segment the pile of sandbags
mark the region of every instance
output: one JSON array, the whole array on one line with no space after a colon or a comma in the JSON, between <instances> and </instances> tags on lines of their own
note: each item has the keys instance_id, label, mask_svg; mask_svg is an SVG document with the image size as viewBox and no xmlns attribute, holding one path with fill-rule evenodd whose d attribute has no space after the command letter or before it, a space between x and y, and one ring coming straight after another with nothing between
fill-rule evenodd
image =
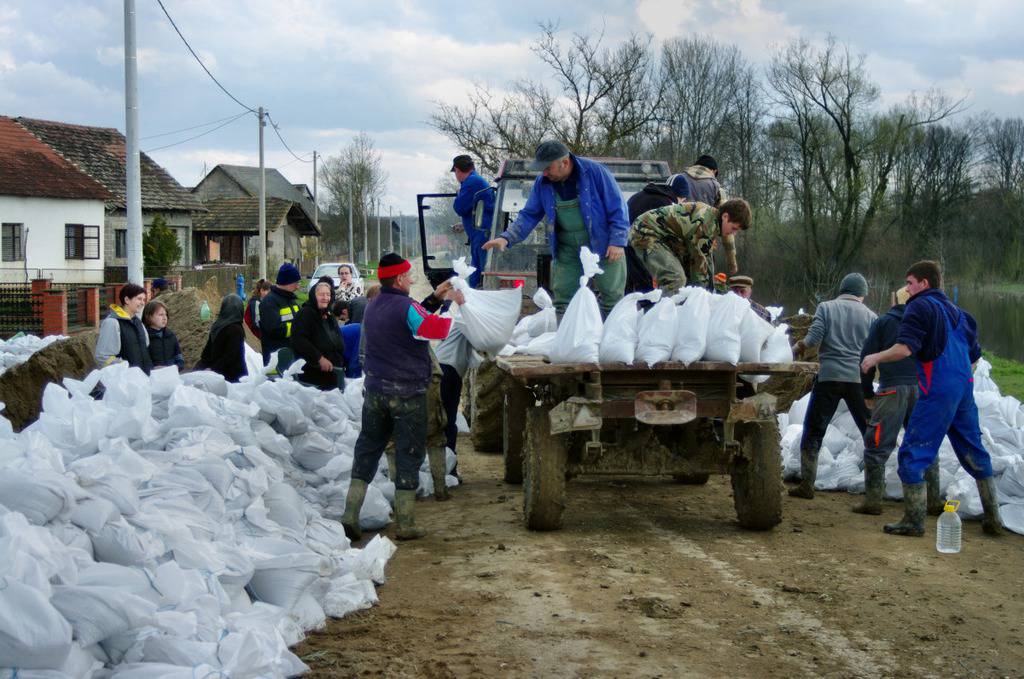
<instances>
[{"instance_id":1,"label":"pile of sandbags","mask_svg":"<svg viewBox=\"0 0 1024 679\"><path fill-rule=\"evenodd\" d=\"M1019 400L1010 396L1002 396L990 375L991 365L982 358L975 373L974 393L979 412L984 444L992 458L1004 523L1008 529L1024 535L1024 408ZM819 490L845 490L855 494L864 492L863 465L863 440L845 404L841 403L834 419L827 429L819 455L815 488ZM983 513L975 481L961 467L947 437L939 448L940 488L946 498L960 501L959 513L964 519L979 519ZM800 473L800 441L805 413L810 399L809 394L794 402L788 413L778 414L782 440L783 474L788 479L797 479ZM897 473L897 446L886 463L886 495L892 499L902 499L902 486Z\"/></svg>"},{"instance_id":2,"label":"pile of sandbags","mask_svg":"<svg viewBox=\"0 0 1024 679\"><path fill-rule=\"evenodd\" d=\"M285 677L308 669L288 648L301 640L305 631L323 626L327 616L339 616L372 605L394 545L379 535L362 549L352 549L337 519L343 510L362 407L362 384L352 380L345 391L320 392L289 379L267 381L258 356L248 355L251 376L234 385L211 373L178 374L175 367L155 370L151 376L120 363L46 389L40 419L18 434L0 417L0 676L90 677L101 669L104 677ZM378 529L388 523L394 491L383 459L359 519L365 529ZM88 396L99 383L106 389L100 401Z\"/></svg>"},{"instance_id":3,"label":"pile of sandbags","mask_svg":"<svg viewBox=\"0 0 1024 679\"><path fill-rule=\"evenodd\" d=\"M24 362L35 353L57 341L68 339L61 335L52 335L41 338L33 335L19 335L5 341L0 339L0 375L9 368Z\"/></svg>"}]
</instances>

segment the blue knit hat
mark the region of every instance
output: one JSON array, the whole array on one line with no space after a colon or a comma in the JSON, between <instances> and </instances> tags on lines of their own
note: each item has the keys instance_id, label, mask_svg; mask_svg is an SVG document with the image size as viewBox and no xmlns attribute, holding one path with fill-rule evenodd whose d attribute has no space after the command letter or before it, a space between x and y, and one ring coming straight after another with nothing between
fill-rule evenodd
<instances>
[{"instance_id":1,"label":"blue knit hat","mask_svg":"<svg viewBox=\"0 0 1024 679\"><path fill-rule=\"evenodd\" d=\"M287 285L295 283L301 280L301 275L298 269L292 264L286 262L280 266L277 274L276 281L277 285Z\"/></svg>"}]
</instances>

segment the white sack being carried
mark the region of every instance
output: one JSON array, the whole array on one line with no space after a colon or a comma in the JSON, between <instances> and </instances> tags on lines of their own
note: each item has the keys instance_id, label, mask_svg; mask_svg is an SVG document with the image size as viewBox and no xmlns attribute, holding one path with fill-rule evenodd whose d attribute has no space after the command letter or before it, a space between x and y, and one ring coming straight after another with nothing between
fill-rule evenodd
<instances>
[{"instance_id":1,"label":"white sack being carried","mask_svg":"<svg viewBox=\"0 0 1024 679\"><path fill-rule=\"evenodd\" d=\"M711 293L702 288L692 287L685 287L672 298L678 303L683 301L676 313L676 334L671 359L687 364L700 360L705 354L710 314Z\"/></svg>"},{"instance_id":2,"label":"white sack being carried","mask_svg":"<svg viewBox=\"0 0 1024 679\"><path fill-rule=\"evenodd\" d=\"M457 276L451 279L453 287L465 296L465 304L457 306L454 317L475 350L495 355L507 344L513 333L522 305L522 293L518 288L492 291L478 290L470 287L467 279L476 269L466 264L465 258L459 258L452 264Z\"/></svg>"},{"instance_id":3,"label":"white sack being carried","mask_svg":"<svg viewBox=\"0 0 1024 679\"><path fill-rule=\"evenodd\" d=\"M600 363L612 363L619 362L632 365L634 361L639 337L638 327L642 315L637 305L642 299L657 302L660 297L660 290L647 293L632 292L626 295L614 306L604 324L603 333L599 351Z\"/></svg>"},{"instance_id":4,"label":"white sack being carried","mask_svg":"<svg viewBox=\"0 0 1024 679\"><path fill-rule=\"evenodd\" d=\"M599 306L595 295L588 287L589 278L604 271L599 267L600 256L583 246L580 253L583 273L579 281L579 287L570 302L563 316L561 324L558 328L549 357L552 363L599 363L599 349L603 333L603 325Z\"/></svg>"},{"instance_id":5,"label":"white sack being carried","mask_svg":"<svg viewBox=\"0 0 1024 679\"><path fill-rule=\"evenodd\" d=\"M741 345L740 325L745 312L749 310L749 302L730 291L724 295L712 295L706 347L704 359L708 361L717 361L735 364L740 361Z\"/></svg>"},{"instance_id":6,"label":"white sack being carried","mask_svg":"<svg viewBox=\"0 0 1024 679\"><path fill-rule=\"evenodd\" d=\"M646 312L640 320L638 327L639 338L636 353L636 359L650 367L659 362L670 360L675 341L677 305L671 298L662 297L653 307Z\"/></svg>"}]
</instances>

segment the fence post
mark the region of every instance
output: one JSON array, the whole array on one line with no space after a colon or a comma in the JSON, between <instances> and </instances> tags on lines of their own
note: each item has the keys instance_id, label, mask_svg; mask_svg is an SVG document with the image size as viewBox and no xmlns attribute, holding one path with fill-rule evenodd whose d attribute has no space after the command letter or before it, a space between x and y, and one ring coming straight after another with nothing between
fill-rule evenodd
<instances>
[{"instance_id":1,"label":"fence post","mask_svg":"<svg viewBox=\"0 0 1024 679\"><path fill-rule=\"evenodd\" d=\"M57 335L67 335L68 327L67 296L65 290L46 290L42 295L42 336Z\"/></svg>"},{"instance_id":2,"label":"fence post","mask_svg":"<svg viewBox=\"0 0 1024 679\"><path fill-rule=\"evenodd\" d=\"M85 312L84 316L85 320L85 324L98 329L100 324L99 287L91 287L83 290L82 293L84 297Z\"/></svg>"},{"instance_id":3,"label":"fence post","mask_svg":"<svg viewBox=\"0 0 1024 679\"><path fill-rule=\"evenodd\" d=\"M33 279L31 282L31 294L35 295L51 289L51 279Z\"/></svg>"}]
</instances>

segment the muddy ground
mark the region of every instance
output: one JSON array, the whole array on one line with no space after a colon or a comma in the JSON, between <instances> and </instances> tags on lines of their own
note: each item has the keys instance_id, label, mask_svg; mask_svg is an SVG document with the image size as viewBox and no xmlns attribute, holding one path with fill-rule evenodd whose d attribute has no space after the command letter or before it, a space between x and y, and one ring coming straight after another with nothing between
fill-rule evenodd
<instances>
[{"instance_id":1,"label":"muddy ground","mask_svg":"<svg viewBox=\"0 0 1024 679\"><path fill-rule=\"evenodd\" d=\"M883 518L851 514L854 499L846 493L824 493L811 502L785 498L783 523L770 533L747 532L736 526L728 477L713 477L706 487L679 486L662 479L574 479L570 484L564 530L534 534L523 529L520 488L501 482L500 457L473 453L463 436L460 467L468 481L448 503L418 502L418 521L432 532L423 540L401 544L388 569L389 582L379 589L380 605L330 623L325 631L313 634L297 650L318 677L372 676L479 677L503 676L780 677L805 676L856 677L1017 677L1024 672L1024 538L1011 534L1001 539L983 538L979 522L967 522L962 553L942 556L934 548L934 518L924 540L883 535L881 525L902 515L899 503L888 504Z\"/></svg>"}]
</instances>

